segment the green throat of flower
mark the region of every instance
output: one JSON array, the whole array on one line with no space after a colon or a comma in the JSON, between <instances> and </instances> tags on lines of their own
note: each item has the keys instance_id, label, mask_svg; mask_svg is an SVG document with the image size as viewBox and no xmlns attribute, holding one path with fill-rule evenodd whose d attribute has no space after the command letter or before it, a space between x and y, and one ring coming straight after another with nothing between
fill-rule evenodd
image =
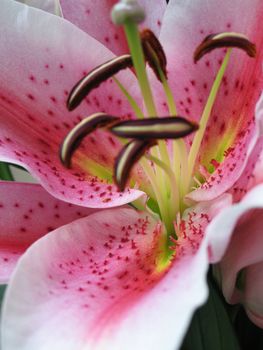
<instances>
[{"instance_id":1,"label":"green throat of flower","mask_svg":"<svg viewBox=\"0 0 263 350\"><path fill-rule=\"evenodd\" d=\"M124 120L116 116L100 113L96 113L82 120L67 136L61 145L60 154L61 161L65 166L70 167L70 162L74 152L78 147L83 138L98 128L105 128L115 136L119 138L124 146L116 158L113 177L103 170L103 167L90 161L91 173L107 181L114 180L120 191L124 190L126 186L139 188L147 194L148 198L145 209L162 221L166 231L166 254L169 258L172 251L169 247L179 234L176 230L175 222L185 209L184 196L197 186L194 173L197 158L211 112L230 58L232 47L244 49L249 56L254 57L256 53L255 46L243 35L236 33L224 33L209 35L197 48L194 54L194 61L197 61L207 53L217 48L228 47L225 56L214 81L198 125L186 117L178 116L173 94L169 86L166 68L166 57L161 45L153 33L147 29L140 33L138 29L138 23L144 19L144 13L135 0L117 2L112 11L113 22L124 27L129 47L130 53L113 59L96 68L74 86L68 100L68 110L74 110L87 95L102 82L109 78L113 78L120 90L128 100L134 113L134 120ZM146 114L142 111L127 89L119 82L115 76L120 70L133 67L135 72L145 106ZM146 63L151 67L163 87L169 110L169 116L158 118L157 111L146 69ZM131 170L138 161L146 177L147 181L140 184L133 178ZM189 151L184 137L195 131L192 144ZM138 200L132 204L140 210L144 205Z\"/></svg>"}]
</instances>

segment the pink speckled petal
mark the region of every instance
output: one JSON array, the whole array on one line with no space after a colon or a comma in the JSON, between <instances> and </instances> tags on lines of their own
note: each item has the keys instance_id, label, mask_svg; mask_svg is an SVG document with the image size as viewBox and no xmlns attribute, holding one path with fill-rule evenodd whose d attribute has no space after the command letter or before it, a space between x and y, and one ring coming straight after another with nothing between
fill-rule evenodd
<instances>
[{"instance_id":1,"label":"pink speckled petal","mask_svg":"<svg viewBox=\"0 0 263 350\"><path fill-rule=\"evenodd\" d=\"M193 61L193 54L196 47L208 34L226 31L241 32L248 36L252 42L256 43L258 52L256 60L250 58L244 53L234 49L232 56L216 107L213 112L217 117L217 126L215 134L218 134L223 122L229 121L234 109L236 115L235 120L243 113L242 106L249 102L255 106L255 102L262 87L262 80L260 83L262 53L262 33L258 29L258 24L262 19L263 6L260 0L244 0L241 7L239 0L227 1L222 1L219 10L217 0L212 0L208 3L201 0L193 1L184 1L170 0L164 16L160 36L163 45L167 55L170 83L173 88L174 94L178 103L178 107L181 114L186 114L193 118L199 118L202 111L215 75L219 67L219 59L223 57L222 51L209 53L195 65ZM249 107L253 116L254 108ZM255 97L250 102L251 94ZM211 126L216 122L212 121Z\"/></svg>"},{"instance_id":2,"label":"pink speckled petal","mask_svg":"<svg viewBox=\"0 0 263 350\"><path fill-rule=\"evenodd\" d=\"M245 194L251 189L257 185L263 182L263 135L262 137L263 131L262 125L263 119L263 94L256 106L256 114L259 130L260 135L254 148L252 152L249 157L247 164L242 174L238 180L231 189L231 193L233 194L234 201L236 202L240 201Z\"/></svg>"},{"instance_id":3,"label":"pink speckled petal","mask_svg":"<svg viewBox=\"0 0 263 350\"><path fill-rule=\"evenodd\" d=\"M61 15L61 12L59 0L19 0L15 0L17 1L26 4L26 5L38 8L56 15Z\"/></svg>"},{"instance_id":4,"label":"pink speckled petal","mask_svg":"<svg viewBox=\"0 0 263 350\"><path fill-rule=\"evenodd\" d=\"M195 1L171 0L164 15L160 37L168 58L169 81L173 91L177 105L179 114L188 116L196 120L200 118L217 71L218 71L225 50L218 50L207 55L195 65L193 61L193 54L196 47L208 34L226 31L240 32L246 34L257 46L257 59L252 59L238 49L233 50L230 61L211 116L200 154L202 164L208 167L212 158L214 158L221 162L223 153L239 138L238 134L248 127L253 119L256 102L262 89L262 81L263 33L259 30L263 15L263 4L261 0L244 0L240 6L240 0L226 1L221 1L218 8L218 0L204 1L199 0ZM159 98L159 107L165 115L166 106L164 98ZM156 92L157 97L162 95Z\"/></svg>"},{"instance_id":5,"label":"pink speckled petal","mask_svg":"<svg viewBox=\"0 0 263 350\"><path fill-rule=\"evenodd\" d=\"M123 204L132 201L142 194L140 191L127 191L123 193L118 193L112 183L112 166L120 147L118 140L112 138L109 133L98 131L88 137L74 159L74 168L70 172L62 166L58 156L60 143L71 128L85 116L100 111L123 116L130 115L130 108L112 81L105 83L91 94L76 111L69 113L66 108L66 101L69 91L83 74L113 56L111 52L94 39L67 21L61 18L40 10L7 0L1 1L0 28L2 35L0 50L0 63L1 67L0 76L1 83L0 94L0 159L25 166L41 183L48 191L60 199L80 205L94 207L106 207ZM90 160L99 164L108 177L108 183L100 183L89 165ZM120 80L133 91L134 78L131 72L126 71L120 74Z\"/></svg>"},{"instance_id":6,"label":"pink speckled petal","mask_svg":"<svg viewBox=\"0 0 263 350\"><path fill-rule=\"evenodd\" d=\"M18 259L32 243L47 233L61 226L69 223L81 217L87 216L96 210L72 205L58 200L51 196L39 185L14 182L0 182L0 260L1 264L0 275L0 283L7 283Z\"/></svg>"},{"instance_id":7,"label":"pink speckled petal","mask_svg":"<svg viewBox=\"0 0 263 350\"><path fill-rule=\"evenodd\" d=\"M246 166L240 177L230 190L234 198L234 202L240 201L247 192L257 185L263 182L263 137L261 136L258 140L256 145L250 155Z\"/></svg>"},{"instance_id":8,"label":"pink speckled petal","mask_svg":"<svg viewBox=\"0 0 263 350\"><path fill-rule=\"evenodd\" d=\"M209 177L205 183L196 190L187 195L187 199L190 199L197 202L202 201L210 200L217 197L231 188L240 176L245 168L246 164L253 149L257 141L258 134L254 124L250 123L249 127L240 132L238 137L232 147L229 147L225 154L225 159Z\"/></svg>"},{"instance_id":9,"label":"pink speckled petal","mask_svg":"<svg viewBox=\"0 0 263 350\"><path fill-rule=\"evenodd\" d=\"M113 6L116 2L116 0L95 0L91 1L83 0L60 0L63 16L93 37L102 43L117 55L123 54L128 52L127 44L123 29L122 27L114 25L111 20L111 11ZM160 29L162 17L166 7L165 0L160 0L152 6L152 0L140 0L139 2L145 9L147 15L143 26L150 27L158 36Z\"/></svg>"},{"instance_id":10,"label":"pink speckled petal","mask_svg":"<svg viewBox=\"0 0 263 350\"><path fill-rule=\"evenodd\" d=\"M233 206L222 211L212 222L208 227L207 232L210 237L214 237L212 245L213 257L214 262L221 261L219 265L222 286L223 292L228 302L233 303L243 303L251 320L259 326L263 328L263 302L262 298L263 292L262 274L263 260L263 253L262 249L263 239L262 235L263 213L263 184L257 186L246 195L241 202ZM239 272L244 273L238 284L237 280ZM221 237L225 237L224 241Z\"/></svg>"},{"instance_id":11,"label":"pink speckled petal","mask_svg":"<svg viewBox=\"0 0 263 350\"><path fill-rule=\"evenodd\" d=\"M206 229L209 224L217 214L221 212L224 208L229 207L232 203L232 196L229 194L223 194L223 195L213 200L209 201L204 201L197 204L190 208L185 210L181 219L177 226L178 238L176 242L177 248L177 257L193 254L197 252L204 237L207 239ZM209 246L208 251L209 255L209 259L212 259L212 251ZM224 238L222 235L222 241Z\"/></svg>"},{"instance_id":12,"label":"pink speckled petal","mask_svg":"<svg viewBox=\"0 0 263 350\"><path fill-rule=\"evenodd\" d=\"M256 106L256 115L259 117L257 117L259 121L260 133L261 134L263 134L263 94L261 94L261 96Z\"/></svg>"},{"instance_id":13,"label":"pink speckled petal","mask_svg":"<svg viewBox=\"0 0 263 350\"><path fill-rule=\"evenodd\" d=\"M167 272L157 272L155 264L156 253L161 232L159 226L144 213L139 213L131 209L112 209L96 213L53 232L34 244L20 260L7 292L3 312L2 326L3 350L15 350L18 345L21 350L52 348L59 350L97 349L128 350L160 349L173 350L179 348L181 342L195 308L203 302L207 296L206 273L209 262L206 239L202 240L202 235L196 234L196 248L188 247L190 240L180 240L178 249L180 253ZM202 204L202 209L195 207L199 223L205 226L208 220L200 214L206 214L209 218L213 210L217 211L212 203ZM230 200L225 196L226 200L216 204L217 209Z\"/></svg>"},{"instance_id":14,"label":"pink speckled petal","mask_svg":"<svg viewBox=\"0 0 263 350\"><path fill-rule=\"evenodd\" d=\"M263 96L262 94L255 108L255 120L248 123L247 127L239 132L233 145L228 148L224 153L224 158L223 162L218 164L216 169L201 187L187 195L186 197L195 201L210 200L228 190L234 195L234 201L239 200L245 192L255 184L260 182L262 178L261 171L262 167L261 154L263 143L262 130L261 126L263 118L261 103L262 105ZM254 177L253 182L249 181L252 176ZM257 165L256 169L253 168Z\"/></svg>"}]
</instances>

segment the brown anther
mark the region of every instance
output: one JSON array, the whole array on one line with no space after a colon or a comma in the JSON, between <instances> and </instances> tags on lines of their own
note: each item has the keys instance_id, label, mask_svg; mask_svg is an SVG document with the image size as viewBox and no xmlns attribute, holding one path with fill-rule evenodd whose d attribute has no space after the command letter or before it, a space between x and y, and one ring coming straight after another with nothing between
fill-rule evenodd
<instances>
[{"instance_id":1,"label":"brown anther","mask_svg":"<svg viewBox=\"0 0 263 350\"><path fill-rule=\"evenodd\" d=\"M141 139L141 140L160 139L176 139L184 137L197 130L199 126L195 122L191 121L179 116L174 116L172 117L152 118L121 121L113 125L110 129L114 134L121 137Z\"/></svg>"},{"instance_id":2,"label":"brown anther","mask_svg":"<svg viewBox=\"0 0 263 350\"><path fill-rule=\"evenodd\" d=\"M199 60L206 54L210 52L215 49L220 48L228 47L229 48L233 47L234 48L238 48L243 50L251 57L256 57L256 46L244 35L239 33L229 32L224 32L222 33L212 34L207 36L196 49L194 53L194 61L195 63Z\"/></svg>"},{"instance_id":3,"label":"brown anther","mask_svg":"<svg viewBox=\"0 0 263 350\"><path fill-rule=\"evenodd\" d=\"M71 159L75 151L76 151L84 137L88 136L92 132L99 128L108 127L112 126L115 123L119 121L119 118L114 116L108 115L104 113L96 113L84 119L73 128L67 135L63 141L60 147L60 159L63 165L68 168L70 167Z\"/></svg>"},{"instance_id":4,"label":"brown anther","mask_svg":"<svg viewBox=\"0 0 263 350\"><path fill-rule=\"evenodd\" d=\"M167 63L166 56L161 44L155 35L152 31L148 29L145 29L140 33L142 45L146 61L150 66L153 70L158 80L161 81L161 79L159 69L163 72L163 73L166 79L167 77L167 68L166 70Z\"/></svg>"},{"instance_id":5,"label":"brown anther","mask_svg":"<svg viewBox=\"0 0 263 350\"><path fill-rule=\"evenodd\" d=\"M119 56L108 61L95 68L91 71L76 84L71 91L67 103L67 108L71 111L75 109L81 102L93 89L98 87L100 84L116 74L117 73L122 70L133 66L132 57L128 54L124 54L126 55Z\"/></svg>"},{"instance_id":6,"label":"brown anther","mask_svg":"<svg viewBox=\"0 0 263 350\"><path fill-rule=\"evenodd\" d=\"M121 192L123 191L129 178L131 171L133 167L136 163L145 153L148 149L156 144L156 140L142 140L134 139L127 144L123 147L115 161L114 172L114 176L116 184Z\"/></svg>"}]
</instances>

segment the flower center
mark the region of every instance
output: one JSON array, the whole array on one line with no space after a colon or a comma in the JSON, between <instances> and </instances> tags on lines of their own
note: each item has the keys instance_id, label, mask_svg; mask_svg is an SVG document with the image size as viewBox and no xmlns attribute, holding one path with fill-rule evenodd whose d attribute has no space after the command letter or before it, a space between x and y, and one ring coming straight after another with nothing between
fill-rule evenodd
<instances>
[{"instance_id":1,"label":"flower center","mask_svg":"<svg viewBox=\"0 0 263 350\"><path fill-rule=\"evenodd\" d=\"M85 135L89 134L99 127L106 128L124 143L124 147L116 158L114 172L114 181L122 192L128 184L144 190L148 197L146 208L151 214L160 218L166 230L166 251L168 258L172 251L169 247L178 236L176 221L187 207L184 201L185 195L190 192L193 186L199 186L194 174L196 166L197 158L211 112L213 106L229 61L232 47L237 47L246 51L248 55L254 57L256 53L255 47L245 36L235 33L224 33L207 36L194 52L194 61L198 60L207 53L216 48L228 47L223 61L214 81L200 120L199 129L196 123L177 115L176 104L168 82L166 67L166 57L161 45L158 40L150 30L144 30L140 35L137 24L145 17L143 11L135 0L122 0L114 6L112 14L113 21L124 26L125 31L131 55L124 55L111 60L96 68L75 85L69 97L68 104L69 111L75 109L92 89L111 76L117 85L128 100L134 112L135 120L124 121L117 117L101 113L97 113L85 119L74 128L65 139L62 145L60 154L62 162L68 167L73 153ZM127 89L114 77L120 70L134 66L134 68L146 110L146 116L142 111ZM158 118L156 107L147 73L145 62L151 67L163 87L169 110L169 116ZM135 175L130 171L138 161L147 181L138 182ZM184 137L196 130L192 144L189 151ZM104 175L101 168L93 164L94 174L108 180L108 176ZM131 204L140 210L144 205L139 199Z\"/></svg>"}]
</instances>

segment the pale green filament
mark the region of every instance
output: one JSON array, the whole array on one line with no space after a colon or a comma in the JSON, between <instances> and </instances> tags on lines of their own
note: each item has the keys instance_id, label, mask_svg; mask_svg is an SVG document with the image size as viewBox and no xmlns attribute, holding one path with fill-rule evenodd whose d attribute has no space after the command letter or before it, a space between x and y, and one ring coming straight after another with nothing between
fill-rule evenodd
<instances>
[{"instance_id":1,"label":"pale green filament","mask_svg":"<svg viewBox=\"0 0 263 350\"><path fill-rule=\"evenodd\" d=\"M135 114L139 119L143 119L144 117L144 115L142 111L135 100L129 93L127 90L120 82L117 78L113 77L114 82L115 82L122 92L127 99Z\"/></svg>"},{"instance_id":2,"label":"pale green filament","mask_svg":"<svg viewBox=\"0 0 263 350\"><path fill-rule=\"evenodd\" d=\"M150 164L149 164L147 160L142 159L141 161L143 165L144 170L150 181L157 201L160 212L161 218L165 225L167 231L168 231L169 235L173 233L174 232L173 219L171 219L170 214L168 208L168 204L163 195L162 196L163 192L158 181L156 180L159 180L155 175Z\"/></svg>"},{"instance_id":3,"label":"pale green filament","mask_svg":"<svg viewBox=\"0 0 263 350\"><path fill-rule=\"evenodd\" d=\"M165 172L169 178L171 185L171 190L170 195L169 193L167 197L168 203L168 208L167 208L170 214L171 221L173 221L176 215L179 210L179 199L178 186L176 182L175 174L169 166L159 159L153 156L149 155L145 155L146 158L150 160L158 166L162 168Z\"/></svg>"},{"instance_id":4,"label":"pale green filament","mask_svg":"<svg viewBox=\"0 0 263 350\"><path fill-rule=\"evenodd\" d=\"M141 42L139 32L136 24L129 20L127 20L124 25L126 35L129 47L133 62L137 77L145 104L149 116L153 116L157 115L157 112L155 106L151 89L146 72L145 65L144 56Z\"/></svg>"},{"instance_id":5,"label":"pale green filament","mask_svg":"<svg viewBox=\"0 0 263 350\"><path fill-rule=\"evenodd\" d=\"M200 148L201 144L206 128L211 112L213 106L223 78L226 68L228 64L231 52L231 49L228 49L224 59L214 82L211 90L205 107L199 124L199 129L196 133L190 151L188 158L188 189L191 185L191 180L198 153Z\"/></svg>"},{"instance_id":6,"label":"pale green filament","mask_svg":"<svg viewBox=\"0 0 263 350\"><path fill-rule=\"evenodd\" d=\"M145 203L141 197L137 199L130 203L128 204L131 206L135 208L140 211L145 211L146 207L145 208Z\"/></svg>"},{"instance_id":7,"label":"pale green filament","mask_svg":"<svg viewBox=\"0 0 263 350\"><path fill-rule=\"evenodd\" d=\"M187 158L187 151L185 143L183 139L173 140L173 156L174 160L173 165L175 172L176 181L178 188L178 192L179 196L178 201L179 202L178 206L178 210L180 210L180 203L181 203L185 193L186 181L188 171ZM163 86L166 96L168 106L170 115L173 116L177 116L177 111L172 92L168 83L168 82L158 64L158 70Z\"/></svg>"},{"instance_id":8,"label":"pale green filament","mask_svg":"<svg viewBox=\"0 0 263 350\"><path fill-rule=\"evenodd\" d=\"M183 139L173 140L173 153L174 161L173 166L175 170L176 184L177 182L179 196L179 204L185 193L186 181L188 171L187 158L187 151L185 143ZM173 116L177 116L177 111L176 106L172 92L167 80L158 62L157 56L152 52L154 60L158 70L159 75L161 79L165 94L170 115ZM178 206L180 210L180 203Z\"/></svg>"},{"instance_id":9,"label":"pale green filament","mask_svg":"<svg viewBox=\"0 0 263 350\"><path fill-rule=\"evenodd\" d=\"M137 188L146 193L149 197L154 199L155 200L156 200L156 196L153 188L152 187L151 183L149 184L144 182L140 184L138 184L132 177L130 180L129 187L132 188L136 189ZM151 174L147 174L147 177L153 176ZM143 165L142 167L144 168Z\"/></svg>"},{"instance_id":10,"label":"pale green filament","mask_svg":"<svg viewBox=\"0 0 263 350\"><path fill-rule=\"evenodd\" d=\"M173 150L174 164L178 164L178 162L180 166L179 171L180 172L175 174L178 176L178 182L179 202L179 210L182 212L185 207L183 201L184 196L187 192L187 185L188 165L187 160L188 154L184 140L175 140L177 141L173 141ZM174 167L178 172L178 165Z\"/></svg>"},{"instance_id":11,"label":"pale green filament","mask_svg":"<svg viewBox=\"0 0 263 350\"><path fill-rule=\"evenodd\" d=\"M177 115L177 111L176 106L174 99L173 94L166 78L163 72L158 63L157 59L155 59L158 71L164 90L166 97L167 103L169 110L170 115L173 116Z\"/></svg>"}]
</instances>

